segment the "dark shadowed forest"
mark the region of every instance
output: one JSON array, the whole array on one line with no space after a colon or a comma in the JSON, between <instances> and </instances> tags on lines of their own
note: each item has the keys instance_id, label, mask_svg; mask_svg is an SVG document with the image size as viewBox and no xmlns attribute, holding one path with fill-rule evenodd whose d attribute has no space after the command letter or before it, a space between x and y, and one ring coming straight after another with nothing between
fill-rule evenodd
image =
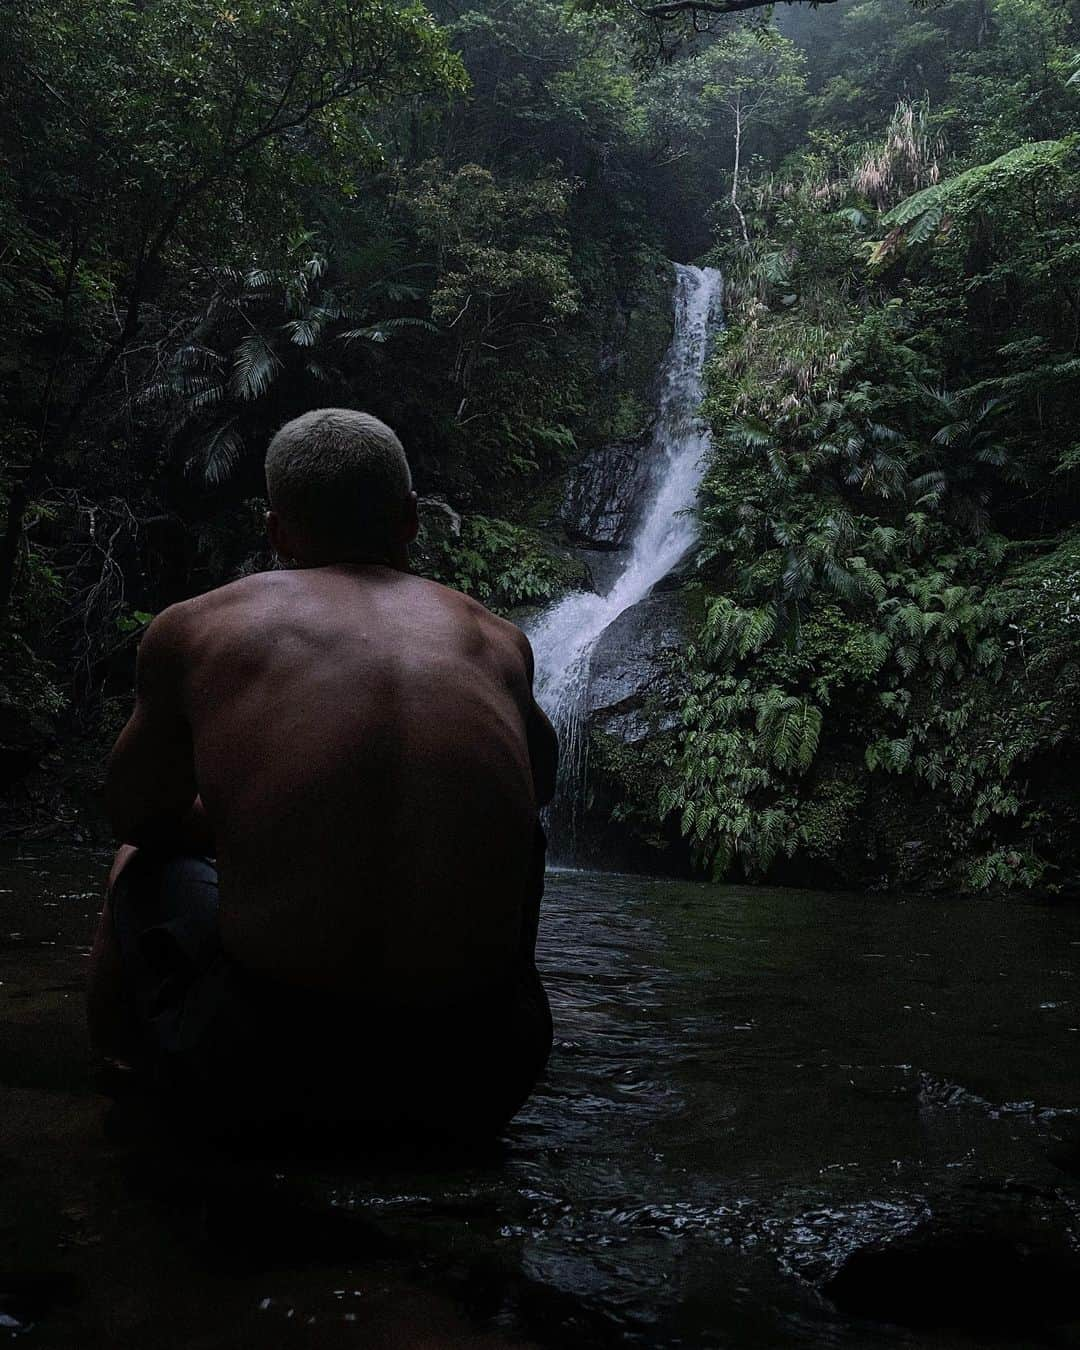
<instances>
[{"instance_id":1,"label":"dark shadowed forest","mask_svg":"<svg viewBox=\"0 0 1080 1350\"><path fill-rule=\"evenodd\" d=\"M589 723L585 849L655 871L878 888L1068 892L1080 880L1080 829L1073 781L1080 726L1080 395L1080 7L1075 0L837 0L819 5L561 3L551 0L417 4L348 0L8 0L0 34L0 412L4 425L0 483L0 761L7 837L98 838L101 761L129 708L135 646L148 620L168 604L271 564L262 533L265 444L285 419L322 404L364 408L391 423L407 446L423 508L415 567L527 625L545 603L596 581L621 535L574 505L589 474L617 497L654 417L656 373L671 335L672 262L719 268L725 321L704 370L711 448L698 502L698 543L663 589L667 640L651 644L649 679L629 686Z\"/></svg>"}]
</instances>

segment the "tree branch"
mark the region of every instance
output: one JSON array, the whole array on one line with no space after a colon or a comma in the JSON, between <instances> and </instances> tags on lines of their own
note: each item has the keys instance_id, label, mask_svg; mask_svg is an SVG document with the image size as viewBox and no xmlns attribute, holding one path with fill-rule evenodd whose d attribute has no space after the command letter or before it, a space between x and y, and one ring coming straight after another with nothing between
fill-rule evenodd
<instances>
[{"instance_id":1,"label":"tree branch","mask_svg":"<svg viewBox=\"0 0 1080 1350\"><path fill-rule=\"evenodd\" d=\"M664 0L660 3L643 6L640 10L645 16L656 19L667 19L682 13L694 13L698 12L721 15L733 14L767 7L773 4L776 0ZM836 3L836 0L782 0L788 4L797 3L801 4L808 3L815 7L820 4Z\"/></svg>"}]
</instances>

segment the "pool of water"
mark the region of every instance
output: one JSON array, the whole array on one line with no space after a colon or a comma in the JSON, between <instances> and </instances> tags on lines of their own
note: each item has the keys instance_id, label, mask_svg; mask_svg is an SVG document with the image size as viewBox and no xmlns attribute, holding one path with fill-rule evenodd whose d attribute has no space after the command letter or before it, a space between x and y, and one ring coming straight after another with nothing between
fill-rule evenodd
<instances>
[{"instance_id":1,"label":"pool of water","mask_svg":"<svg viewBox=\"0 0 1080 1350\"><path fill-rule=\"evenodd\" d=\"M164 1161L102 1130L77 1015L101 859L84 855L0 856L1 1084L9 1103L4 1157L0 1326L43 1344L153 1344L692 1346L950 1346L1039 1340L1022 1327L919 1331L839 1307L822 1292L852 1254L944 1222L955 1233L1020 1225L1022 1243L1068 1257L1080 1248L1080 1187L1056 1154L1080 1112L1080 910L1015 901L925 900L727 887L568 871L550 873L538 955L556 1016L556 1046L547 1076L498 1149L472 1159L393 1157L354 1160ZM1080 1344L1080 1299L1073 1322L1052 1332L1056 1344ZM3 1268L15 1293L4 1303Z\"/></svg>"}]
</instances>

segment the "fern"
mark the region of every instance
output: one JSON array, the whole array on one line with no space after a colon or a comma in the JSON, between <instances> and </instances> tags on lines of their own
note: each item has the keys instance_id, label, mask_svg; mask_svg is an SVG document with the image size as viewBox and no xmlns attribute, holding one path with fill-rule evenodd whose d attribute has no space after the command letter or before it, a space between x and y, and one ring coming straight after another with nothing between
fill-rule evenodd
<instances>
[{"instance_id":1,"label":"fern","mask_svg":"<svg viewBox=\"0 0 1080 1350\"><path fill-rule=\"evenodd\" d=\"M932 185L906 198L881 218L881 225L890 231L871 254L871 264L880 264L905 246L926 243L941 225L947 212L967 213L977 208L989 196L997 192L1016 189L1033 179L1045 176L1060 168L1072 148L1067 141L1050 140L1021 145L989 162L971 167L952 178Z\"/></svg>"},{"instance_id":2,"label":"fern","mask_svg":"<svg viewBox=\"0 0 1080 1350\"><path fill-rule=\"evenodd\" d=\"M257 333L244 338L239 344L230 382L230 390L236 397L246 400L252 400L264 396L283 367L283 362L266 337Z\"/></svg>"}]
</instances>

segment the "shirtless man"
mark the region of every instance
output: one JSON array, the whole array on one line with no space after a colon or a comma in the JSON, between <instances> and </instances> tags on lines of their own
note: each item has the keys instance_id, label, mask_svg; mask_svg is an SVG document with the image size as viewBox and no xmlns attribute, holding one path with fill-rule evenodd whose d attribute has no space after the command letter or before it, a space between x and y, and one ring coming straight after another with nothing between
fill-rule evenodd
<instances>
[{"instance_id":1,"label":"shirtless man","mask_svg":"<svg viewBox=\"0 0 1080 1350\"><path fill-rule=\"evenodd\" d=\"M408 574L407 548L417 533L416 496L402 447L391 429L366 414L327 408L289 422L273 439L266 458L270 543L290 568L249 577L163 611L150 625L139 648L135 710L112 752L106 803L120 847L95 945L89 1000L91 1036L101 1050L137 1060L178 1094L256 1115L324 1114L469 1132L498 1128L520 1107L543 1067L551 1044L550 1013L532 958L544 862L538 810L553 795L557 752L555 733L532 697L532 653L522 632L462 594Z\"/></svg>"}]
</instances>

